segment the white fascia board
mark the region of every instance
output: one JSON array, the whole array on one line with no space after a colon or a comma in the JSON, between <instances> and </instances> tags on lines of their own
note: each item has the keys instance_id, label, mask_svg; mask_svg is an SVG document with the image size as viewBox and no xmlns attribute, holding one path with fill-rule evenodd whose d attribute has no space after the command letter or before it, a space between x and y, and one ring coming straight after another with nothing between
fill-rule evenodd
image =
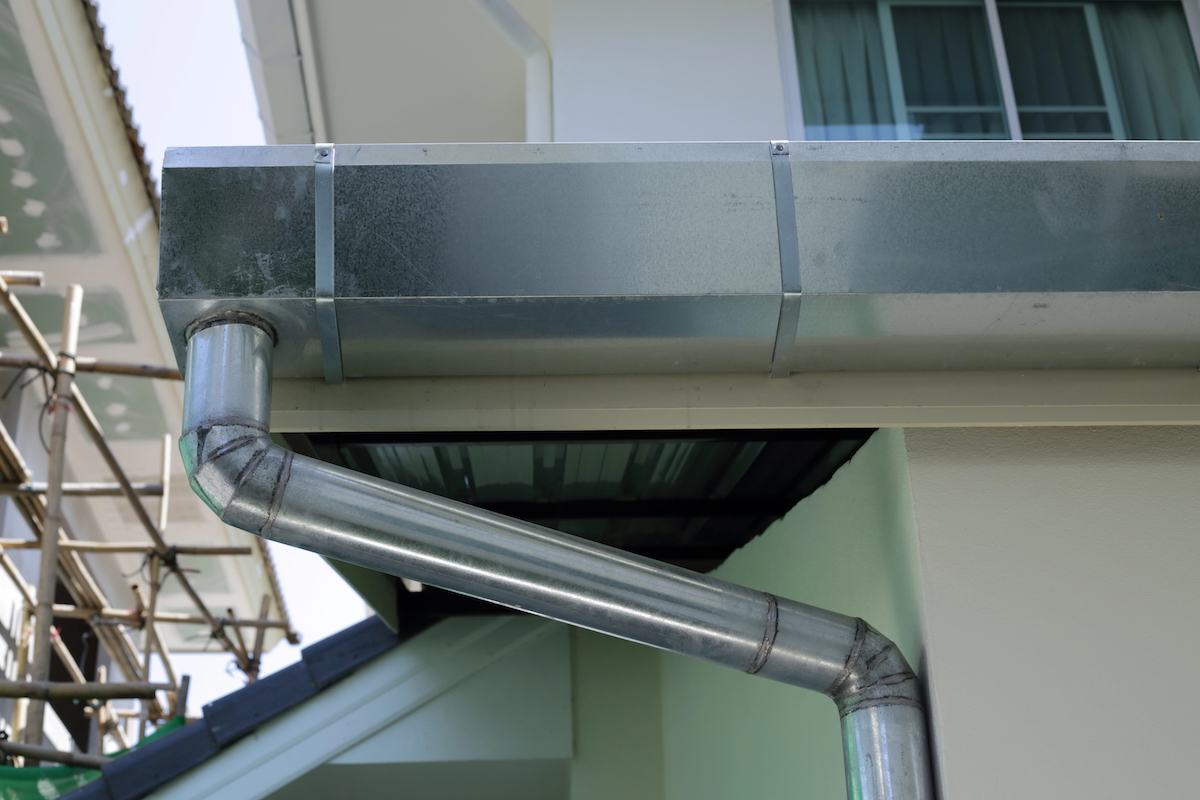
<instances>
[{"instance_id":1,"label":"white fascia board","mask_svg":"<svg viewBox=\"0 0 1200 800\"><path fill-rule=\"evenodd\" d=\"M1200 372L1191 368L1155 369L937 371L796 373L786 380L746 374L528 376L355 379L350 390L329 393L320 379L275 379L273 388L272 426L277 432L474 431L660 430L1101 425L1200 425Z\"/></svg>"},{"instance_id":2,"label":"white fascia board","mask_svg":"<svg viewBox=\"0 0 1200 800\"><path fill-rule=\"evenodd\" d=\"M357 672L257 730L213 758L149 796L153 800L204 800L215 796L228 800L256 800L270 795L320 765L330 761L492 665L545 637L564 630L559 624L525 616L485 618L456 618L443 622L368 664Z\"/></svg>"},{"instance_id":3,"label":"white fascia board","mask_svg":"<svg viewBox=\"0 0 1200 800\"><path fill-rule=\"evenodd\" d=\"M313 144L314 136L304 71L292 6L289 0L236 0L237 7L252 80L266 137L269 144Z\"/></svg>"}]
</instances>

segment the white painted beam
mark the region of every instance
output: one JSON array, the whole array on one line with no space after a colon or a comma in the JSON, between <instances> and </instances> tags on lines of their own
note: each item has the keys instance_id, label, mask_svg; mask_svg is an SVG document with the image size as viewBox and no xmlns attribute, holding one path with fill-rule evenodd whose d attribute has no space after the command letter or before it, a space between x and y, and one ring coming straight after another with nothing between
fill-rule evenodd
<instances>
[{"instance_id":1,"label":"white painted beam","mask_svg":"<svg viewBox=\"0 0 1200 800\"><path fill-rule=\"evenodd\" d=\"M354 379L333 390L318 379L277 379L274 383L272 425L277 432L667 430L941 426L1200 425L1200 372L1190 369L1082 370L797 373L784 380L758 375L540 376L379 379Z\"/></svg>"}]
</instances>

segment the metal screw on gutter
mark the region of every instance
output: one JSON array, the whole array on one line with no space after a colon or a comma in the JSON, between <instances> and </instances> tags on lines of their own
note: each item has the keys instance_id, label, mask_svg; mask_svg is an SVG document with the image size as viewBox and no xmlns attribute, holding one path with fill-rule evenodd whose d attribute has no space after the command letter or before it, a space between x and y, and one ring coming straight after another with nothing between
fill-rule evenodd
<instances>
[{"instance_id":1,"label":"metal screw on gutter","mask_svg":"<svg viewBox=\"0 0 1200 800\"><path fill-rule=\"evenodd\" d=\"M320 156L325 157L329 155L329 151L327 149L323 149L321 150L320 151Z\"/></svg>"},{"instance_id":2,"label":"metal screw on gutter","mask_svg":"<svg viewBox=\"0 0 1200 800\"><path fill-rule=\"evenodd\" d=\"M782 152L784 149L784 145L782 144L777 144L775 148L777 152Z\"/></svg>"}]
</instances>

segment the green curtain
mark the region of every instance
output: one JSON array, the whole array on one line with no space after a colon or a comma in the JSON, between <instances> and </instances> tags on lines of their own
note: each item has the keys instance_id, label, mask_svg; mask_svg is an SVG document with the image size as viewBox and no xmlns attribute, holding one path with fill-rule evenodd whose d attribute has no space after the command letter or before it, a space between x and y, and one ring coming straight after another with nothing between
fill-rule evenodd
<instances>
[{"instance_id":1,"label":"green curtain","mask_svg":"<svg viewBox=\"0 0 1200 800\"><path fill-rule=\"evenodd\" d=\"M792 10L806 137L811 140L858 140L898 138L890 96L887 71L876 3L792 2Z\"/></svg>"},{"instance_id":2,"label":"green curtain","mask_svg":"<svg viewBox=\"0 0 1200 800\"><path fill-rule=\"evenodd\" d=\"M1107 48L1117 95L1123 113L1127 136L1132 139L1200 140L1200 72L1182 8L1179 3L1155 2L1101 2L1096 5Z\"/></svg>"},{"instance_id":3,"label":"green curtain","mask_svg":"<svg viewBox=\"0 0 1200 800\"><path fill-rule=\"evenodd\" d=\"M1007 7L1001 4L999 11L1010 71L1023 134L1028 138L1106 138L1113 135L1083 7ZM1025 110L1038 106L1041 110Z\"/></svg>"},{"instance_id":4,"label":"green curtain","mask_svg":"<svg viewBox=\"0 0 1200 800\"><path fill-rule=\"evenodd\" d=\"M901 77L910 123L921 127L924 138L1006 138L1007 134L992 47L982 6L914 6L897 4L891 7Z\"/></svg>"},{"instance_id":5,"label":"green curtain","mask_svg":"<svg viewBox=\"0 0 1200 800\"><path fill-rule=\"evenodd\" d=\"M890 6L898 64L909 118L897 121L891 100L888 59L881 32L879 6L874 2L792 2L792 12L806 134L810 140L843 140L917 138L997 138L1007 136L992 52L982 6L918 6L899 4Z\"/></svg>"}]
</instances>

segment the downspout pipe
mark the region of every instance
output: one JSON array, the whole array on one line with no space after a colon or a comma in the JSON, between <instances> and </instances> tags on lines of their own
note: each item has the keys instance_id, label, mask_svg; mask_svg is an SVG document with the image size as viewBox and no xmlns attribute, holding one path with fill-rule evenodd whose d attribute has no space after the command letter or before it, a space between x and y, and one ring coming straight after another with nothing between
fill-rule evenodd
<instances>
[{"instance_id":1,"label":"downspout pipe","mask_svg":"<svg viewBox=\"0 0 1200 800\"><path fill-rule=\"evenodd\" d=\"M524 17L506 0L475 0L476 4L518 51L526 61L525 93L526 115L526 141L540 143L553 142L552 77L550 52L546 44Z\"/></svg>"},{"instance_id":2,"label":"downspout pipe","mask_svg":"<svg viewBox=\"0 0 1200 800\"><path fill-rule=\"evenodd\" d=\"M274 444L268 436L274 335L270 326L249 316L229 315L194 323L189 331L183 432L180 448L192 488L223 521L248 532L347 562L826 694L840 711L849 797L867 800L933 800L925 717L917 679L896 646L861 620L791 601L296 455Z\"/></svg>"}]
</instances>

